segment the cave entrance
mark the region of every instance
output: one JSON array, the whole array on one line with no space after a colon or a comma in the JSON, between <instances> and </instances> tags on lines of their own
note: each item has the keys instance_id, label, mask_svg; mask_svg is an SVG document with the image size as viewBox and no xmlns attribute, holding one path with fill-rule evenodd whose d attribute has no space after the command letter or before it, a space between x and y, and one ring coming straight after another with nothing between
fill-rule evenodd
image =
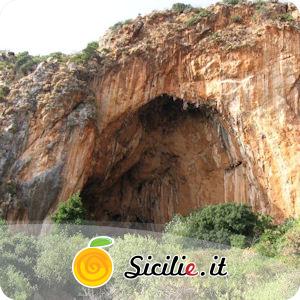
<instances>
[{"instance_id":1,"label":"cave entrance","mask_svg":"<svg viewBox=\"0 0 300 300\"><path fill-rule=\"evenodd\" d=\"M231 171L241 165L232 149L233 145L226 131L220 121L218 113L210 106L203 104L193 105L166 95L162 95L144 106L134 113L130 114L115 122L104 135L107 140L107 148L100 149L96 157L95 170L82 191L82 197L88 211L90 219L96 221L106 221L163 224L171 219L174 214L187 214L193 210L208 204L213 204L227 201L236 190L229 184ZM246 199L245 189L240 189L239 201Z\"/></svg>"}]
</instances>

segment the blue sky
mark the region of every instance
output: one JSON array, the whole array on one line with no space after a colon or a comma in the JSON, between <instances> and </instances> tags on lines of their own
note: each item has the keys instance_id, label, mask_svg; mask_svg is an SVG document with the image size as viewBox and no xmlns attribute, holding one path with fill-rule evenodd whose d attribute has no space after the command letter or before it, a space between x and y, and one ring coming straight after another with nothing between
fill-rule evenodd
<instances>
[{"instance_id":1,"label":"blue sky","mask_svg":"<svg viewBox=\"0 0 300 300\"><path fill-rule=\"evenodd\" d=\"M67 53L71 53L81 50L89 41L98 40L108 27L119 21L135 17L140 13L143 15L155 10L159 10L170 8L173 3L180 2L191 4L197 7L204 7L217 1L215 0L190 0L186 1L178 0L116 0L0 0L0 50L12 50L16 52L24 51L28 51L33 54L46 54L51 52L60 51Z\"/></svg>"}]
</instances>

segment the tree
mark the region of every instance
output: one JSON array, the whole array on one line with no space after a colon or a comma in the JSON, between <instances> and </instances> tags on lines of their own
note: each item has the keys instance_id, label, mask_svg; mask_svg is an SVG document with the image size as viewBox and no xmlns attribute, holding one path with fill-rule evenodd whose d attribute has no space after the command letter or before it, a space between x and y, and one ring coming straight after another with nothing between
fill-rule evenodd
<instances>
[{"instance_id":1,"label":"tree","mask_svg":"<svg viewBox=\"0 0 300 300\"><path fill-rule=\"evenodd\" d=\"M80 193L77 193L73 195L65 202L60 204L57 209L55 213L52 216L52 220L57 224L70 224L81 225L83 224L86 217L86 211L81 200Z\"/></svg>"}]
</instances>

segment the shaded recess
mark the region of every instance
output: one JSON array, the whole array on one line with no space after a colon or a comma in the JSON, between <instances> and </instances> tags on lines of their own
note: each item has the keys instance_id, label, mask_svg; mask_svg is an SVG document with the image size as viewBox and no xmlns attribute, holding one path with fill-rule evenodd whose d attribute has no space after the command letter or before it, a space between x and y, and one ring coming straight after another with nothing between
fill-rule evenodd
<instances>
[{"instance_id":1,"label":"shaded recess","mask_svg":"<svg viewBox=\"0 0 300 300\"><path fill-rule=\"evenodd\" d=\"M163 224L168 221L175 213L186 214L192 210L208 204L220 203L230 200L231 194L236 193L235 185L237 181L229 180L232 172L236 173L236 169L241 169L240 174L239 201L246 201L247 184L242 162L239 158L238 152L221 122L218 114L215 109L205 104L189 104L182 100L176 100L167 95L162 95L142 107L137 111L109 125L110 131L103 134L107 138L106 147L99 149L95 159L95 169L82 191L82 196L91 220L101 221L133 222Z\"/></svg>"}]
</instances>

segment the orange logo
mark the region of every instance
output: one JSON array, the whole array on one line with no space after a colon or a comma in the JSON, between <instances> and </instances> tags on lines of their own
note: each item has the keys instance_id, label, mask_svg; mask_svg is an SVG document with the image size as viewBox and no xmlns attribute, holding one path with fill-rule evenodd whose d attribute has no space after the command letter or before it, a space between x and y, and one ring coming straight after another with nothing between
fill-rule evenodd
<instances>
[{"instance_id":1,"label":"orange logo","mask_svg":"<svg viewBox=\"0 0 300 300\"><path fill-rule=\"evenodd\" d=\"M113 271L113 262L108 252L101 248L111 246L113 243L113 239L109 237L105 236L101 236L92 239L89 243L88 247L81 250L77 253L73 261L72 267L72 271L75 278L80 284L86 287L91 288L96 288L100 287L105 284L109 281L112 275Z\"/></svg>"}]
</instances>

